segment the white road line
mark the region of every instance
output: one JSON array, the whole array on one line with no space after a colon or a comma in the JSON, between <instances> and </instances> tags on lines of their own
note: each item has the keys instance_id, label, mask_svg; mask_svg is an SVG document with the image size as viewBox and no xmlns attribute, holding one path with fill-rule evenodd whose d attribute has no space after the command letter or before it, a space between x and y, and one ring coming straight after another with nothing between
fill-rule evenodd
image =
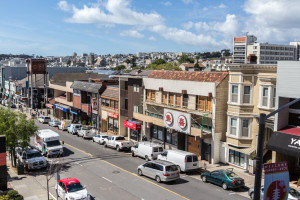
<instances>
[{"instance_id":1,"label":"white road line","mask_svg":"<svg viewBox=\"0 0 300 200\"><path fill-rule=\"evenodd\" d=\"M80 164L81 163L75 162L77 164L81 166L82 167L84 166Z\"/></svg>"},{"instance_id":2,"label":"white road line","mask_svg":"<svg viewBox=\"0 0 300 200\"><path fill-rule=\"evenodd\" d=\"M50 196L55 200L57 200L55 196L53 196L49 191Z\"/></svg>"},{"instance_id":3,"label":"white road line","mask_svg":"<svg viewBox=\"0 0 300 200\"><path fill-rule=\"evenodd\" d=\"M104 179L112 183L112 181L104 177L101 177Z\"/></svg>"},{"instance_id":4,"label":"white road line","mask_svg":"<svg viewBox=\"0 0 300 200\"><path fill-rule=\"evenodd\" d=\"M237 193L229 193L229 195L232 195Z\"/></svg>"}]
</instances>

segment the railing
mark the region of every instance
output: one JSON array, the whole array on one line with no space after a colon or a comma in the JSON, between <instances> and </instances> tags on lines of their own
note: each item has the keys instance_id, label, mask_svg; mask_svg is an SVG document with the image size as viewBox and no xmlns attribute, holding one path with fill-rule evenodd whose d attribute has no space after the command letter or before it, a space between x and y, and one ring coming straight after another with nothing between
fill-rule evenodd
<instances>
[{"instance_id":1,"label":"railing","mask_svg":"<svg viewBox=\"0 0 300 200\"><path fill-rule=\"evenodd\" d=\"M153 117L160 119L163 119L163 115L162 114L158 114L153 112L147 111L145 111L145 115Z\"/></svg>"}]
</instances>

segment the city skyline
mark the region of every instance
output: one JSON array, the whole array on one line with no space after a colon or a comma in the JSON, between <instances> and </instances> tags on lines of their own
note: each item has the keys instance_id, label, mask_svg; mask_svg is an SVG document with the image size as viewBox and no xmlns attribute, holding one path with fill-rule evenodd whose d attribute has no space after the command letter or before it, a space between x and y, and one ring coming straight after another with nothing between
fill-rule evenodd
<instances>
[{"instance_id":1,"label":"city skyline","mask_svg":"<svg viewBox=\"0 0 300 200\"><path fill-rule=\"evenodd\" d=\"M138 1L134 0L82 1L42 1L34 0L28 1L12 0L4 3L0 9L2 16L0 23L1 28L0 35L0 43L1 49L0 53L25 54L33 54L45 56L67 56L75 52L79 54L93 52L97 54L123 54L141 52L194 52L217 51L224 49L232 48L232 41L234 36L243 36L247 33L258 36L258 42L263 42L287 44L291 41L300 41L300 36L297 34L300 28L297 22L300 16L296 9L300 6L298 1L269 0L221 1L217 0L211 1L182 0L172 1L149 1L142 0Z\"/></svg>"}]
</instances>

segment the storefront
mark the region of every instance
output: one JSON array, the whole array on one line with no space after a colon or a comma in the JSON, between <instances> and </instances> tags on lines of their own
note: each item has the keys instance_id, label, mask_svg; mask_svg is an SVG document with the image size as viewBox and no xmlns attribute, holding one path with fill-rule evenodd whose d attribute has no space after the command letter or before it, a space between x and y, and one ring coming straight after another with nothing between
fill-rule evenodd
<instances>
[{"instance_id":1,"label":"storefront","mask_svg":"<svg viewBox=\"0 0 300 200\"><path fill-rule=\"evenodd\" d=\"M47 114L51 114L51 109L53 114L53 105L51 104L47 104L45 105L47 112Z\"/></svg>"},{"instance_id":2,"label":"storefront","mask_svg":"<svg viewBox=\"0 0 300 200\"><path fill-rule=\"evenodd\" d=\"M69 116L70 116L69 113L69 107L66 107L62 105L54 104L53 105L54 111L53 115L57 118L61 120L62 119L70 119Z\"/></svg>"},{"instance_id":3,"label":"storefront","mask_svg":"<svg viewBox=\"0 0 300 200\"><path fill-rule=\"evenodd\" d=\"M140 135L141 137L141 123L135 121L127 120L129 121L125 120L124 121L124 126L128 128L129 130L129 139L135 140L137 141L141 140Z\"/></svg>"},{"instance_id":4,"label":"storefront","mask_svg":"<svg viewBox=\"0 0 300 200\"><path fill-rule=\"evenodd\" d=\"M119 133L118 116L118 114L113 113L103 110L102 109L101 118L101 132L106 132L116 135L120 134Z\"/></svg>"},{"instance_id":5,"label":"storefront","mask_svg":"<svg viewBox=\"0 0 300 200\"><path fill-rule=\"evenodd\" d=\"M81 110L77 108L73 107L70 107L70 117L73 122L76 122L81 123Z\"/></svg>"}]
</instances>

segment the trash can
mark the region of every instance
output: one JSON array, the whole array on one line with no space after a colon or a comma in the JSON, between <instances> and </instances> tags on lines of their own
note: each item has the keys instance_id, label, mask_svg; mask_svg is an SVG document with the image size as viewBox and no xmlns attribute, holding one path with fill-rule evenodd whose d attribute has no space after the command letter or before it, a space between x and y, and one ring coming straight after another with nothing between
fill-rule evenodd
<instances>
[{"instance_id":1,"label":"trash can","mask_svg":"<svg viewBox=\"0 0 300 200\"><path fill-rule=\"evenodd\" d=\"M24 173L24 167L23 163L21 163L19 162L17 166L17 174L19 175L23 175Z\"/></svg>"}]
</instances>

